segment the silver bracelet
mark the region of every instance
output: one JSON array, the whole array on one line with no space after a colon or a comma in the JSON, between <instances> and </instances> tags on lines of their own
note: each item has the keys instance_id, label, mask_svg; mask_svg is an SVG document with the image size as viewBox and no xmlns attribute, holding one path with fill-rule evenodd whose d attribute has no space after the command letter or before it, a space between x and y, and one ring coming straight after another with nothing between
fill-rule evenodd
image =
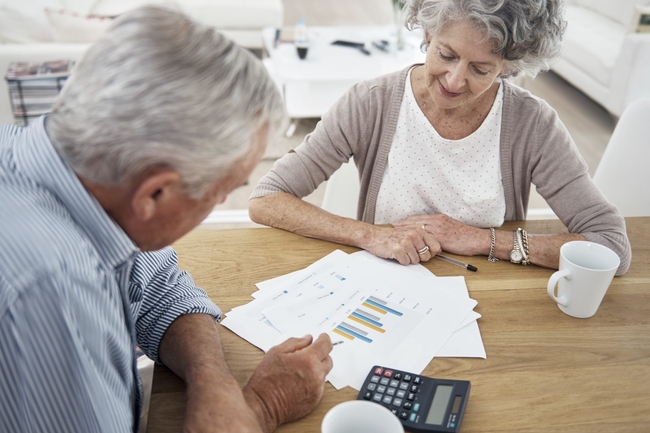
<instances>
[{"instance_id":1,"label":"silver bracelet","mask_svg":"<svg viewBox=\"0 0 650 433\"><path fill-rule=\"evenodd\" d=\"M530 261L529 252L527 231L523 229L519 228L518 232L520 236L522 253L523 256L522 265L527 265L531 263Z\"/></svg>"},{"instance_id":2,"label":"silver bracelet","mask_svg":"<svg viewBox=\"0 0 650 433\"><path fill-rule=\"evenodd\" d=\"M496 246L496 239L495 230L494 228L490 228L491 234L491 243L489 255L487 259L489 261L494 263L495 262L499 261L499 259L494 256L494 254Z\"/></svg>"}]
</instances>

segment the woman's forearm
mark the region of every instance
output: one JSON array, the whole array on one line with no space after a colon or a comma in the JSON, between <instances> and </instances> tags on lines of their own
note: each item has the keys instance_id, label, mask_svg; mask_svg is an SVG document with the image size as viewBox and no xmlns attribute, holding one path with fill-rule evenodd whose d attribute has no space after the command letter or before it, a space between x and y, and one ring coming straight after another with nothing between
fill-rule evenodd
<instances>
[{"instance_id":1,"label":"woman's forearm","mask_svg":"<svg viewBox=\"0 0 650 433\"><path fill-rule=\"evenodd\" d=\"M429 260L440 251L440 246L433 236L421 228L396 228L389 226L379 226L331 214L292 195L285 193L278 193L273 195L252 199L249 203L249 212L252 220L258 223L286 230L298 234L362 248L379 257L393 259L404 265Z\"/></svg>"},{"instance_id":2,"label":"woman's forearm","mask_svg":"<svg viewBox=\"0 0 650 433\"><path fill-rule=\"evenodd\" d=\"M249 203L249 216L256 223L278 228L302 235L366 249L373 235L374 226L366 223L332 214L318 207L287 193L278 193L267 196L251 199Z\"/></svg>"}]
</instances>

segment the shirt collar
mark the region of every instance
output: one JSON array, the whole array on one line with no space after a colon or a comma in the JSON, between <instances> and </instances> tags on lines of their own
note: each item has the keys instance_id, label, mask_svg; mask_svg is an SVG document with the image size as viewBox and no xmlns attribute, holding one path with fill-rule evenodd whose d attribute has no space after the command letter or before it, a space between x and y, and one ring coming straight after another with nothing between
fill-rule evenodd
<instances>
[{"instance_id":1,"label":"shirt collar","mask_svg":"<svg viewBox=\"0 0 650 433\"><path fill-rule=\"evenodd\" d=\"M133 242L113 219L108 215L95 198L83 185L70 166L63 160L54 147L45 128L46 116L42 116L28 127L15 146L15 157L16 169L24 174L46 189L60 201L66 207L72 218L86 235L94 246L103 261L113 268L135 256L139 250Z\"/></svg>"}]
</instances>

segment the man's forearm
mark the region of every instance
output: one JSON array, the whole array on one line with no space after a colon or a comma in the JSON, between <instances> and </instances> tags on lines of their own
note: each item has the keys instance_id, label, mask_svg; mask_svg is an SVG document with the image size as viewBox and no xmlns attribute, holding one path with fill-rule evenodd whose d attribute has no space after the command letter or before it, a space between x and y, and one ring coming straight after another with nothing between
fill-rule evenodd
<instances>
[{"instance_id":1,"label":"man's forearm","mask_svg":"<svg viewBox=\"0 0 650 433\"><path fill-rule=\"evenodd\" d=\"M177 318L170 326L162 338L159 350L161 360L175 373L186 381L188 400L185 425L188 430L243 431L271 431L275 426L269 426L264 413L259 413L259 406L254 412L246 401L240 387L230 372L225 359L217 326L213 318L203 314L189 314Z\"/></svg>"}]
</instances>

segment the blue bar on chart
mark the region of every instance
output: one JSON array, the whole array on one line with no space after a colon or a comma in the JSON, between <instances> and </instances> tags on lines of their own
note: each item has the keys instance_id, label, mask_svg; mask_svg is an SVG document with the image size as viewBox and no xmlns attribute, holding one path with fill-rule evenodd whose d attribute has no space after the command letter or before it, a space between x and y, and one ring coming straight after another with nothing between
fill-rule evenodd
<instances>
[{"instance_id":1,"label":"blue bar on chart","mask_svg":"<svg viewBox=\"0 0 650 433\"><path fill-rule=\"evenodd\" d=\"M366 300L362 305L366 306L366 307L378 312L382 314L390 313L399 316L404 314L387 306L387 302L373 296L369 296Z\"/></svg>"},{"instance_id":2,"label":"blue bar on chart","mask_svg":"<svg viewBox=\"0 0 650 433\"><path fill-rule=\"evenodd\" d=\"M383 323L379 322L379 318L372 319L368 317L369 316L365 314L364 315L362 310L357 309L351 314L350 318L356 318L365 322L373 325L377 327L383 327Z\"/></svg>"},{"instance_id":3,"label":"blue bar on chart","mask_svg":"<svg viewBox=\"0 0 650 433\"><path fill-rule=\"evenodd\" d=\"M359 315L363 316L368 319L379 322L378 321L381 319L379 317L372 314L366 311L360 309L356 309L355 312L356 313Z\"/></svg>"},{"instance_id":4,"label":"blue bar on chart","mask_svg":"<svg viewBox=\"0 0 650 433\"><path fill-rule=\"evenodd\" d=\"M368 333L357 328L345 322L343 322L339 325L332 331L338 334L352 340L356 338L368 343L372 343L372 339L365 336L369 334Z\"/></svg>"}]
</instances>

